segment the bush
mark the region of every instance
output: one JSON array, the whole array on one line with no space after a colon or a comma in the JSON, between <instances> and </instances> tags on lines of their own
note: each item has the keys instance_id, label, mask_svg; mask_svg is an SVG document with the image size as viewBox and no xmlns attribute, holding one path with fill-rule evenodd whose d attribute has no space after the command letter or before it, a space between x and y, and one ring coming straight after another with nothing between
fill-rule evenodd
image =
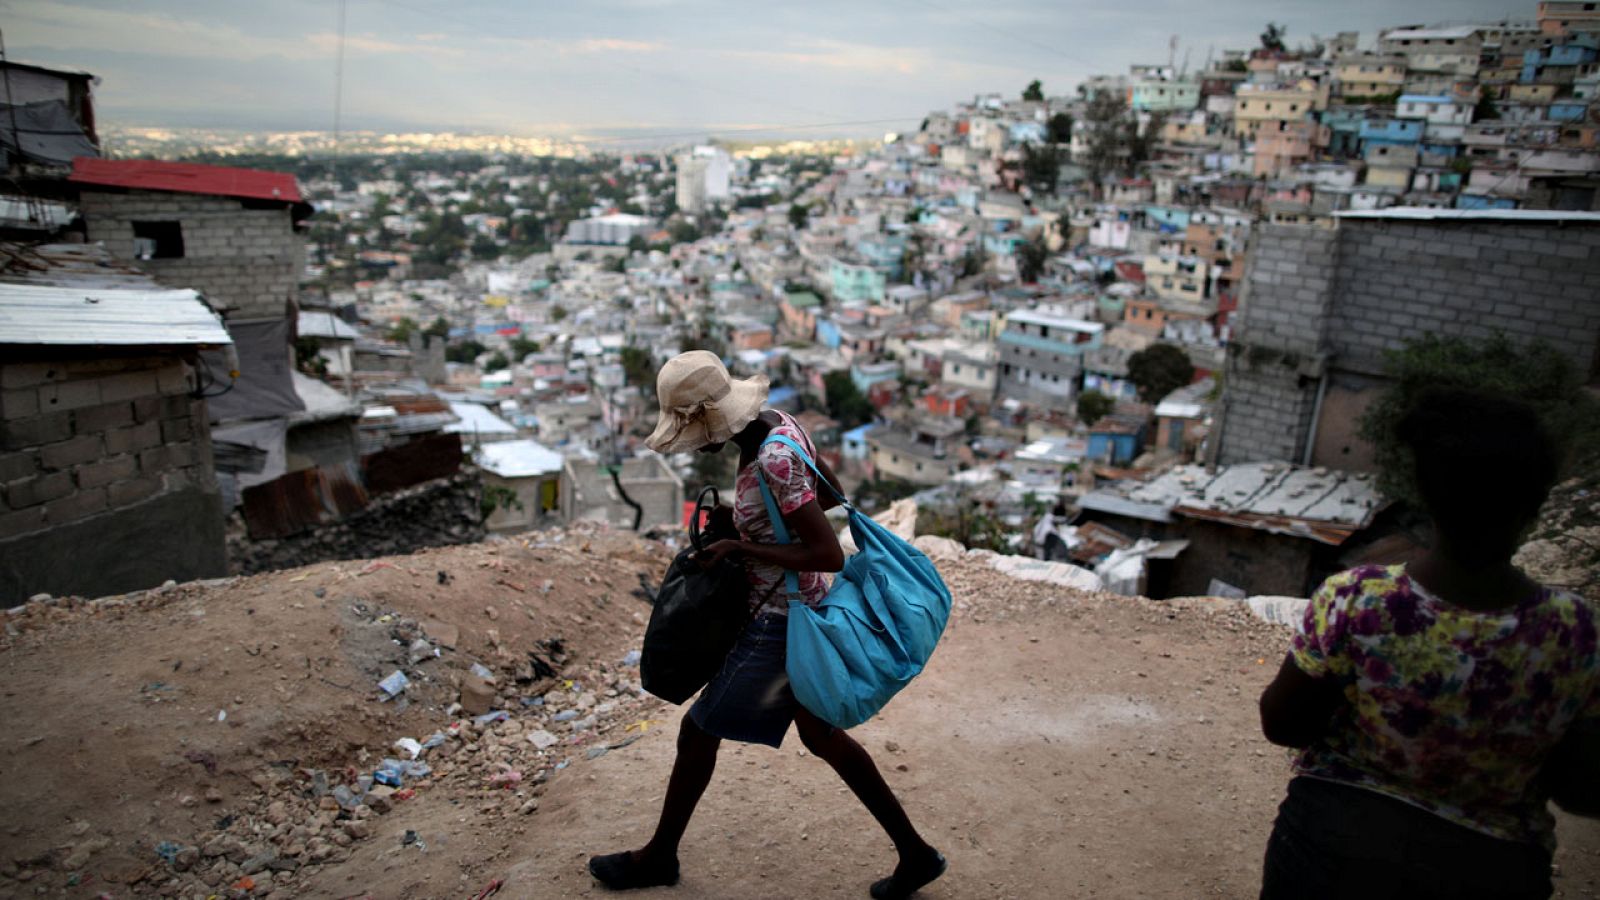
<instances>
[{"instance_id":1,"label":"bush","mask_svg":"<svg viewBox=\"0 0 1600 900\"><path fill-rule=\"evenodd\" d=\"M1569 359L1542 341L1517 345L1502 334L1478 341L1429 335L1408 342L1405 348L1388 354L1384 369L1394 382L1370 405L1360 420L1359 435L1374 446L1379 488L1389 497L1417 506L1419 498L1414 481L1414 460L1395 435L1396 426L1424 387L1457 387L1502 395L1531 404L1554 439L1568 450L1563 473L1567 475L1600 471L1600 405L1584 390L1580 373Z\"/></svg>"}]
</instances>

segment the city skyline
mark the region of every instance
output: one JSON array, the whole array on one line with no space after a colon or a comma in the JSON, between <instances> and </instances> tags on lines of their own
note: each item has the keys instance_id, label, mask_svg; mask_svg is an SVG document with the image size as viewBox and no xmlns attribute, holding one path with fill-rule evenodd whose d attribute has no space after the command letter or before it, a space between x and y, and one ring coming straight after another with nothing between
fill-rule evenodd
<instances>
[{"instance_id":1,"label":"city skyline","mask_svg":"<svg viewBox=\"0 0 1600 900\"><path fill-rule=\"evenodd\" d=\"M1339 4L1231 2L1204 8L1163 0L1136 17L1093 3L1034 4L1013 0L975 10L942 0L902 0L865 6L836 3L753 10L719 0L695 3L619 0L567 8L530 10L502 3L464 2L447 7L427 0L351 0L346 4L341 127L351 131L453 131L627 141L632 137L694 131L787 135L809 139L913 129L922 115L956 97L994 91L1013 94L1037 77L1049 93L1065 93L1091 74L1124 72L1129 64L1174 61L1195 70L1222 50L1251 48L1268 20L1287 25L1290 46L1354 29L1370 44L1379 28L1433 21L1532 19L1534 4L1449 0L1409 4L1404 22L1389 3ZM131 12L100 0L7 2L6 50L18 60L85 69L100 77L95 99L105 125L326 131L333 129L340 4L299 0L258 6L161 0Z\"/></svg>"}]
</instances>

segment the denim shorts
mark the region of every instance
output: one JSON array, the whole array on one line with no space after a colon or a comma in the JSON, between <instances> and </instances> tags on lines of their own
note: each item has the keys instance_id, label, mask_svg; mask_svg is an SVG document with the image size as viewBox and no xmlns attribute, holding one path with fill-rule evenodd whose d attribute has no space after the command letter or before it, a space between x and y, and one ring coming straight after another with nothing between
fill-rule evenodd
<instances>
[{"instance_id":1,"label":"denim shorts","mask_svg":"<svg viewBox=\"0 0 1600 900\"><path fill-rule=\"evenodd\" d=\"M798 707L786 670L787 615L765 613L754 617L737 640L720 671L705 688L687 713L692 721L705 732L722 739L780 747Z\"/></svg>"},{"instance_id":2,"label":"denim shorts","mask_svg":"<svg viewBox=\"0 0 1600 900\"><path fill-rule=\"evenodd\" d=\"M1550 853L1540 845L1496 839L1379 792L1301 775L1291 780L1268 843L1261 900L1338 898L1359 897L1368 900L1415 900L1419 898L1498 898L1548 898L1552 892Z\"/></svg>"}]
</instances>

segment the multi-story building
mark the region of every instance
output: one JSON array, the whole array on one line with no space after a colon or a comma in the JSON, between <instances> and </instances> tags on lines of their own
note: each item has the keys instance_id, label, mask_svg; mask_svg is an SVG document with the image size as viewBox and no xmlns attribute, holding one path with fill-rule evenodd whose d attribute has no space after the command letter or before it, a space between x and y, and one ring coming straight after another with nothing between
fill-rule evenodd
<instances>
[{"instance_id":1,"label":"multi-story building","mask_svg":"<svg viewBox=\"0 0 1600 900\"><path fill-rule=\"evenodd\" d=\"M1272 85L1242 85L1238 91L1234 112L1234 129L1237 136L1245 140L1253 140L1262 128L1279 128L1277 123L1302 121L1312 113L1326 109L1329 97L1328 85L1303 81L1291 88Z\"/></svg>"},{"instance_id":2,"label":"multi-story building","mask_svg":"<svg viewBox=\"0 0 1600 900\"><path fill-rule=\"evenodd\" d=\"M1132 81L1129 88L1128 105L1131 110L1147 112L1172 112L1194 110L1200 103L1200 85L1193 81L1158 78L1140 78Z\"/></svg>"},{"instance_id":3,"label":"multi-story building","mask_svg":"<svg viewBox=\"0 0 1600 900\"><path fill-rule=\"evenodd\" d=\"M1538 4L1537 23L1542 34L1553 37L1564 37L1579 33L1600 34L1600 4L1573 0L1545 0Z\"/></svg>"},{"instance_id":4,"label":"multi-story building","mask_svg":"<svg viewBox=\"0 0 1600 900\"><path fill-rule=\"evenodd\" d=\"M1076 396L1084 352L1100 347L1105 325L1037 311L1024 310L1008 314L1004 328L996 338L1000 367L999 390L1005 396L1063 406Z\"/></svg>"},{"instance_id":5,"label":"multi-story building","mask_svg":"<svg viewBox=\"0 0 1600 900\"><path fill-rule=\"evenodd\" d=\"M1379 52L1388 55L1399 55L1406 59L1408 70L1443 73L1467 77L1475 75L1479 68L1483 42L1481 26L1468 25L1439 28L1400 28L1381 32L1379 40Z\"/></svg>"},{"instance_id":6,"label":"multi-story building","mask_svg":"<svg viewBox=\"0 0 1600 900\"><path fill-rule=\"evenodd\" d=\"M1406 75L1406 62L1403 56L1384 56L1363 54L1342 58L1336 63L1334 72L1339 95L1344 102L1358 102L1365 99L1391 96L1401 93Z\"/></svg>"}]
</instances>

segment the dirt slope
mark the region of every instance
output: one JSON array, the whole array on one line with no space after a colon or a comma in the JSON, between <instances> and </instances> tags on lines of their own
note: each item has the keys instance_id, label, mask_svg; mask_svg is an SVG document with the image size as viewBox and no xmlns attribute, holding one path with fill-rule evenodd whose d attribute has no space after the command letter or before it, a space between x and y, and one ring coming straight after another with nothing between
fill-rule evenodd
<instances>
[{"instance_id":1,"label":"dirt slope","mask_svg":"<svg viewBox=\"0 0 1600 900\"><path fill-rule=\"evenodd\" d=\"M654 579L669 555L661 546L608 532L438 550L369 564L327 564L211 585L188 585L90 609L43 607L9 619L0 647L0 715L6 723L0 767L0 896L246 896L310 897L467 898L495 878L509 897L601 896L582 866L588 854L637 845L647 836L660 804L680 710L640 696L624 654L638 645L647 607L631 594L641 573ZM1259 739L1254 701L1282 653L1286 634L1220 602L1156 604L1012 581L968 560L940 564L960 600L951 628L927 673L859 732L922 829L951 859L951 871L925 897L1254 897L1262 848L1287 777L1287 755ZM894 863L885 838L824 764L805 755L793 735L781 751L730 745L684 846L684 885L650 894L705 898L859 896ZM373 771L396 737L424 738L462 717L445 712L474 660L494 670L511 721L463 729L421 757L434 771L403 786L411 790L342 812L325 788ZM1558 897L1600 895L1600 822L1562 821ZM447 635L456 626L455 648L410 665L413 634ZM403 702L379 702L375 682L398 667L413 679ZM530 672L529 650L562 670L553 678Z\"/></svg>"}]
</instances>

